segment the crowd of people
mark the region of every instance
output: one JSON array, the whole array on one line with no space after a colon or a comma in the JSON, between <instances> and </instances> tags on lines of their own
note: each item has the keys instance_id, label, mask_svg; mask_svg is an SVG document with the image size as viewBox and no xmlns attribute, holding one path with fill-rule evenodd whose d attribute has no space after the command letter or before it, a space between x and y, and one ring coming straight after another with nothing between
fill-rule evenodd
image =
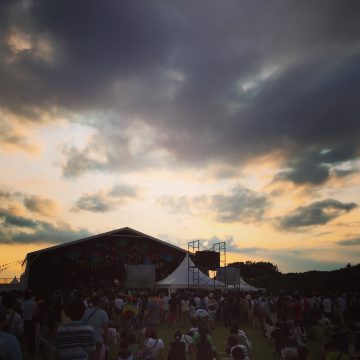
<instances>
[{"instance_id":1,"label":"crowd of people","mask_svg":"<svg viewBox=\"0 0 360 360\"><path fill-rule=\"evenodd\" d=\"M255 293L211 291L191 289L179 289L170 293L166 290L127 290L116 287L111 289L66 291L49 293L13 292L2 294L0 309L0 360L36 359L51 360L57 359L126 360L164 359L175 360L203 360L224 359L247 360L253 359L257 351L244 328L262 335L273 347L273 354L268 354L269 358L285 360L309 358L309 343L316 342L322 346L322 353L319 360L360 360L360 295L347 293L327 294L276 293L263 291ZM227 334L224 340L219 341L219 328ZM166 335L163 339L158 334L166 328Z\"/></svg>"}]
</instances>

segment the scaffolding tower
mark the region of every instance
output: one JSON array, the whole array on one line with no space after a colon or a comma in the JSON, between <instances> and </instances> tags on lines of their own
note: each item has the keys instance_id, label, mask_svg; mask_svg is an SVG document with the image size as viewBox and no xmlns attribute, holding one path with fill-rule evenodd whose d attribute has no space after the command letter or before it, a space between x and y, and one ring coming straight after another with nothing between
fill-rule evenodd
<instances>
[{"instance_id":1,"label":"scaffolding tower","mask_svg":"<svg viewBox=\"0 0 360 360\"><path fill-rule=\"evenodd\" d=\"M200 241L198 240L188 242L188 286L189 288L191 283L194 286L200 287L200 270L192 260L195 256L198 251L200 251ZM226 292L227 292L226 268L227 264L226 259L226 242L220 242L212 245L211 249L203 249L208 250L220 253L220 268L224 268L224 277L223 282L216 280L216 276L213 277L213 288L219 288ZM206 270L211 270L210 268Z\"/></svg>"},{"instance_id":2,"label":"scaffolding tower","mask_svg":"<svg viewBox=\"0 0 360 360\"><path fill-rule=\"evenodd\" d=\"M220 268L224 268L224 277L223 281L221 281L217 283L216 282L216 276L214 276L214 288L216 283L218 288L222 288L226 293L227 291L227 279L226 272L227 267L226 256L226 242L220 242L218 243L213 244L213 251L218 252L220 255Z\"/></svg>"},{"instance_id":3,"label":"scaffolding tower","mask_svg":"<svg viewBox=\"0 0 360 360\"><path fill-rule=\"evenodd\" d=\"M199 268L197 268L191 260L191 257L195 257L196 251L197 253L200 249L200 243L199 239L194 241L188 242L188 287L190 287L190 282L194 287L195 283L199 289L200 279L200 272Z\"/></svg>"}]
</instances>

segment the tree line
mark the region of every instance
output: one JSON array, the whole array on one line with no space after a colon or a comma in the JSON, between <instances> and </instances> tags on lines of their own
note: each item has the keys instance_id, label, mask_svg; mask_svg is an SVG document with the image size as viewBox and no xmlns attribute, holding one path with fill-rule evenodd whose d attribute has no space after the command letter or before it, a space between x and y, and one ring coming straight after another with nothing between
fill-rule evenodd
<instances>
[{"instance_id":1,"label":"tree line","mask_svg":"<svg viewBox=\"0 0 360 360\"><path fill-rule=\"evenodd\" d=\"M262 262L247 261L243 262L235 262L228 265L229 266L239 268L241 276L245 281L254 286L262 288L277 290L298 290L307 292L342 291L353 292L360 291L360 264L355 265L347 264L343 268L331 271L319 271L315 270L299 273L283 273L279 271L278 267L270 262Z\"/></svg>"}]
</instances>

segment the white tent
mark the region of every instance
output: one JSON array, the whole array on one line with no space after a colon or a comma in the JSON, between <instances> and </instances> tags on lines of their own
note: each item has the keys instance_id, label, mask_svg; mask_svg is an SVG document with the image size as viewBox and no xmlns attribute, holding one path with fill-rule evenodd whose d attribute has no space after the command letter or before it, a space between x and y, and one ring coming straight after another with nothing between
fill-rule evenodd
<instances>
[{"instance_id":1,"label":"white tent","mask_svg":"<svg viewBox=\"0 0 360 360\"><path fill-rule=\"evenodd\" d=\"M152 287L161 288L186 288L188 287L199 288L197 287L210 289L214 287L219 288L225 288L225 284L219 281L212 279L196 268L194 264L190 258L189 260L189 254L187 254L183 260L176 270L164 279L157 282ZM250 291L254 291L257 289L244 282L241 278L240 290ZM235 288L232 286L228 286L228 288Z\"/></svg>"},{"instance_id":2,"label":"white tent","mask_svg":"<svg viewBox=\"0 0 360 360\"><path fill-rule=\"evenodd\" d=\"M254 291L261 290L257 288L250 285L244 281L240 275L240 269L235 267L227 266L222 268L218 269L216 276L217 281L227 282L229 288L234 289L238 289L244 291Z\"/></svg>"},{"instance_id":3,"label":"white tent","mask_svg":"<svg viewBox=\"0 0 360 360\"><path fill-rule=\"evenodd\" d=\"M188 286L192 287L209 288L214 287L214 280L209 277L195 267L194 263L193 263L188 254L187 253L183 260L176 270L164 279L159 281L154 284L154 287L173 288L187 288ZM225 287L225 284L215 281L215 287L221 287L219 286ZM199 281L196 280L199 278Z\"/></svg>"}]
</instances>

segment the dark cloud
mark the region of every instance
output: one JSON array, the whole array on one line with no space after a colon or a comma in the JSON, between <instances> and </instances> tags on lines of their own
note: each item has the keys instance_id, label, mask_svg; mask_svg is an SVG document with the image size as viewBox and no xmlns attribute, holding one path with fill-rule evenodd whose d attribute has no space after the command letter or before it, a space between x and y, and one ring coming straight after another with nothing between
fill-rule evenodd
<instances>
[{"instance_id":1,"label":"dark cloud","mask_svg":"<svg viewBox=\"0 0 360 360\"><path fill-rule=\"evenodd\" d=\"M175 23L171 13L166 13L168 6L153 4L120 3L112 0L107 0L101 5L94 0L63 3L53 0L48 1L38 0L25 10L19 6L13 11L8 8L7 17L9 28L3 30L5 34L15 27L24 32L31 35L33 43L31 49L18 53L9 67L7 65L0 91L5 95L4 86L8 86L8 94L3 102L6 107L29 114L34 106L49 108L54 105L74 109L87 109L107 105L113 100L113 85L116 78L125 79L140 76L165 61L169 55L169 49L174 32L170 29L170 22ZM47 61L36 55L36 41L40 42L44 38L50 42L54 56L53 61ZM10 46L4 41L2 47L3 53L11 54ZM31 93L26 91L26 87L33 84ZM19 76L17 72L20 68L25 76ZM22 106L17 110L16 105Z\"/></svg>"},{"instance_id":2,"label":"dark cloud","mask_svg":"<svg viewBox=\"0 0 360 360\"><path fill-rule=\"evenodd\" d=\"M338 241L337 244L341 246L356 246L360 245L360 237L356 237L354 238Z\"/></svg>"},{"instance_id":3,"label":"dark cloud","mask_svg":"<svg viewBox=\"0 0 360 360\"><path fill-rule=\"evenodd\" d=\"M288 165L288 169L280 172L276 178L279 180L286 180L291 181L296 184L306 184L319 185L327 181L331 175L342 177L350 175L356 172L356 169L343 170L335 168L336 166L348 161L356 159L356 149L344 146L336 149L323 149L312 151L308 151L303 154L291 160Z\"/></svg>"},{"instance_id":4,"label":"dark cloud","mask_svg":"<svg viewBox=\"0 0 360 360\"><path fill-rule=\"evenodd\" d=\"M89 157L87 149L83 151L79 151L78 149L72 147L68 149L64 149L63 152L67 160L62 164L61 164L63 171L64 176L69 178L76 177L83 175L86 171L93 170L101 170L102 166L101 162L90 158Z\"/></svg>"},{"instance_id":5,"label":"dark cloud","mask_svg":"<svg viewBox=\"0 0 360 360\"><path fill-rule=\"evenodd\" d=\"M335 176L340 178L345 177L358 173L358 170L356 169L336 169L335 168L334 173Z\"/></svg>"},{"instance_id":6,"label":"dark cloud","mask_svg":"<svg viewBox=\"0 0 360 360\"><path fill-rule=\"evenodd\" d=\"M67 224L63 224L54 225L48 222L34 220L27 218L11 214L8 210L1 210L0 213L0 235L0 243L6 243L10 244L21 243L60 243L91 235L88 231L84 229L77 230L73 229ZM27 231L23 231L24 227Z\"/></svg>"},{"instance_id":7,"label":"dark cloud","mask_svg":"<svg viewBox=\"0 0 360 360\"><path fill-rule=\"evenodd\" d=\"M0 244L20 244L43 243L60 243L77 239L91 235L89 231L85 229L75 229L65 223L59 223L55 225L49 222L39 220L18 215L9 210L4 209L0 209ZM39 207L39 202L32 203L30 200L30 209L33 207L35 213L37 212L42 214L43 207ZM16 195L18 193L12 193Z\"/></svg>"},{"instance_id":8,"label":"dark cloud","mask_svg":"<svg viewBox=\"0 0 360 360\"><path fill-rule=\"evenodd\" d=\"M2 225L6 227L10 227L29 228L35 228L37 227L37 223L31 219L16 215L7 210L1 209L0 212L0 218L2 221Z\"/></svg>"},{"instance_id":9,"label":"dark cloud","mask_svg":"<svg viewBox=\"0 0 360 360\"><path fill-rule=\"evenodd\" d=\"M92 212L106 212L111 211L115 209L115 205L113 201L109 200L109 199L105 194L101 194L99 193L97 194L85 194L80 197L76 202L76 204L74 210L84 210Z\"/></svg>"},{"instance_id":10,"label":"dark cloud","mask_svg":"<svg viewBox=\"0 0 360 360\"><path fill-rule=\"evenodd\" d=\"M236 187L228 195L220 194L212 195L211 209L217 214L216 216L218 221L227 223L236 222L243 222L260 221L264 214L268 202L266 197L251 190L240 187Z\"/></svg>"},{"instance_id":11,"label":"dark cloud","mask_svg":"<svg viewBox=\"0 0 360 360\"><path fill-rule=\"evenodd\" d=\"M60 224L54 225L50 223L44 222L38 222L38 226L33 233L18 232L10 238L10 243L24 244L37 243L62 243L86 237L92 235L89 231L85 229L81 229L77 230L72 228L67 224Z\"/></svg>"},{"instance_id":12,"label":"dark cloud","mask_svg":"<svg viewBox=\"0 0 360 360\"><path fill-rule=\"evenodd\" d=\"M306 206L302 206L298 208L288 215L281 218L280 217L279 226L282 230L295 230L301 228L312 226L320 225L324 225L343 214L347 213L359 206L355 203L345 203L332 199L327 199L320 201L314 202Z\"/></svg>"},{"instance_id":13,"label":"dark cloud","mask_svg":"<svg viewBox=\"0 0 360 360\"><path fill-rule=\"evenodd\" d=\"M262 3L231 0L225 4L214 1L199 0L190 5L180 1L163 4L152 2L146 3L86 0L65 2L53 0L38 0L24 9L20 2L2 2L0 49L0 106L38 122L40 112L68 111L82 114L86 123L95 129L94 139L84 149L68 148L62 165L65 176L79 176L88 170L117 171L164 164L157 154L159 148L181 163L190 164L228 163L241 164L258 156L277 150L292 160L290 172L281 174L285 179L319 185L329 177L327 162L313 162L309 159L297 159L309 147L317 149L338 149L345 145L354 148L359 155L359 101L360 78L358 41L360 33L359 17L360 3L356 1L343 3L336 0L292 3L285 1ZM153 140L145 150L133 152L131 127L135 119L141 119L142 125L150 128ZM8 41L12 28L29 35L29 48L15 50ZM88 153L97 146L103 148L103 161ZM111 120L102 114L111 110L115 115ZM309 172L309 177L301 176L300 169ZM150 137L137 135L144 141Z\"/></svg>"},{"instance_id":14,"label":"dark cloud","mask_svg":"<svg viewBox=\"0 0 360 360\"><path fill-rule=\"evenodd\" d=\"M104 192L104 191L91 194L85 194L80 197L76 202L75 206L73 209L74 211L83 210L93 212L107 212L111 211L115 209L121 204L125 204L128 200L135 199L139 198L141 190L137 186L133 186L125 184L119 184L114 186L108 191Z\"/></svg>"},{"instance_id":15,"label":"dark cloud","mask_svg":"<svg viewBox=\"0 0 360 360\"><path fill-rule=\"evenodd\" d=\"M31 196L29 197L25 197L24 202L25 207L30 211L38 213L47 216L53 215L56 211L57 210L57 206L56 202L50 199L44 198L37 196Z\"/></svg>"}]
</instances>

